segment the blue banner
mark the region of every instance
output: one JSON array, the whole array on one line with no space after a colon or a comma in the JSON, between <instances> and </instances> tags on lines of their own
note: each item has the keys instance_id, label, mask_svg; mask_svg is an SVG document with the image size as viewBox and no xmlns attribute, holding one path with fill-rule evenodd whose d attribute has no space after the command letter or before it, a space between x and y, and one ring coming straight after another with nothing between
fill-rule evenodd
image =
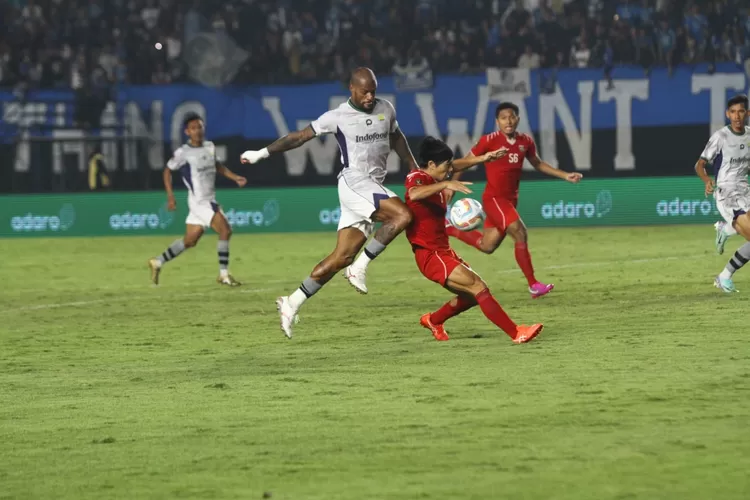
<instances>
[{"instance_id":1,"label":"blue banner","mask_svg":"<svg viewBox=\"0 0 750 500\"><path fill-rule=\"evenodd\" d=\"M493 93L488 90L488 76L441 76L435 78L433 88L424 91L398 92L391 77L380 79L378 93L394 101L402 130L409 136L465 133L471 137L494 129L494 107L501 98L510 98L522 105L522 129L538 132L544 129L578 130L580 135L588 130L704 124L723 124L723 105L728 96L748 90L748 78L732 63L718 65L715 73L709 74L706 67L680 67L670 76L664 68L657 68L647 78L641 68L617 68L614 72L614 89L609 89L601 71L593 69L568 69L554 75L538 70L531 71L526 91ZM346 99L349 91L337 82L300 86L269 86L217 89L190 85L123 87L117 90L117 100L104 114L103 125L132 129L136 121L168 142L181 132L181 117L190 110L205 113L209 137L216 139L239 136L248 139L272 139L309 121ZM19 133L19 126L31 125L34 135L47 134L49 129L73 128L74 95L67 91L31 91L21 99L9 92L0 92L3 111L0 135L6 142ZM557 79L557 89L545 85L551 78Z\"/></svg>"}]
</instances>

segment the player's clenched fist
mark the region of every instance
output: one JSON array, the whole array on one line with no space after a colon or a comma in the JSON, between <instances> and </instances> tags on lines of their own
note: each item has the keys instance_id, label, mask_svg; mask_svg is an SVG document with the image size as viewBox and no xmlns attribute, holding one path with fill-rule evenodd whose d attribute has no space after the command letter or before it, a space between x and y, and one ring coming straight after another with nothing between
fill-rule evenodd
<instances>
[{"instance_id":1,"label":"player's clenched fist","mask_svg":"<svg viewBox=\"0 0 750 500\"><path fill-rule=\"evenodd\" d=\"M707 197L713 193L715 188L715 183L714 179L709 179L705 181L705 196Z\"/></svg>"},{"instance_id":2,"label":"player's clenched fist","mask_svg":"<svg viewBox=\"0 0 750 500\"><path fill-rule=\"evenodd\" d=\"M568 173L565 178L566 181L573 183L577 183L581 180L583 176L582 174L577 172L572 172L574 173Z\"/></svg>"},{"instance_id":3,"label":"player's clenched fist","mask_svg":"<svg viewBox=\"0 0 750 500\"><path fill-rule=\"evenodd\" d=\"M246 163L253 164L268 157L269 155L268 148L263 149L259 151L248 150L244 152L241 156L241 163Z\"/></svg>"}]
</instances>

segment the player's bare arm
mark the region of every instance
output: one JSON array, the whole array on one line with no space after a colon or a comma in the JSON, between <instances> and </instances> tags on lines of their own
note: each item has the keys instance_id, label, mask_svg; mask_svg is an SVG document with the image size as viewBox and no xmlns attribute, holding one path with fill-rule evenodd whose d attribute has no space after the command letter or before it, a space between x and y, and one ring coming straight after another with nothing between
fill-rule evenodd
<instances>
[{"instance_id":1,"label":"player's bare arm","mask_svg":"<svg viewBox=\"0 0 750 500\"><path fill-rule=\"evenodd\" d=\"M567 172L553 167L547 163L540 159L538 155L534 155L533 157L527 157L532 166L538 171L547 175L554 177L573 183L577 183L582 179L583 175L577 172Z\"/></svg>"},{"instance_id":2,"label":"player's bare arm","mask_svg":"<svg viewBox=\"0 0 750 500\"><path fill-rule=\"evenodd\" d=\"M409 198L413 201L417 201L425 199L446 189L453 191L457 191L466 194L470 194L472 191L467 186L473 184L470 182L461 182L454 180L447 180L424 186L416 186L409 189Z\"/></svg>"},{"instance_id":3,"label":"player's bare arm","mask_svg":"<svg viewBox=\"0 0 750 500\"><path fill-rule=\"evenodd\" d=\"M297 148L315 137L316 135L313 127L310 125L303 129L303 130L292 132L278 139L266 148L270 154L286 151Z\"/></svg>"},{"instance_id":4,"label":"player's bare arm","mask_svg":"<svg viewBox=\"0 0 750 500\"><path fill-rule=\"evenodd\" d=\"M705 187L705 196L707 197L712 194L715 188L715 183L714 179L710 177L707 173L706 168L708 162L705 158L700 158L695 165L695 170L697 174L701 179L704 183Z\"/></svg>"},{"instance_id":5,"label":"player's bare arm","mask_svg":"<svg viewBox=\"0 0 750 500\"><path fill-rule=\"evenodd\" d=\"M471 151L463 158L453 160L452 164L454 173L453 178L455 180L459 180L456 176L457 173L470 168L476 165L501 158L507 154L507 148L502 148L476 157Z\"/></svg>"},{"instance_id":6,"label":"player's bare arm","mask_svg":"<svg viewBox=\"0 0 750 500\"><path fill-rule=\"evenodd\" d=\"M297 148L315 137L316 133L311 125L303 129L290 133L278 139L268 146L259 151L245 151L241 157L241 163L256 163L261 160L267 158L270 154L282 152Z\"/></svg>"},{"instance_id":7,"label":"player's bare arm","mask_svg":"<svg viewBox=\"0 0 750 500\"><path fill-rule=\"evenodd\" d=\"M398 129L390 135L390 139L391 149L397 153L403 162L407 163L410 170L414 170L418 168L417 163L413 155L405 136L401 130Z\"/></svg>"},{"instance_id":8,"label":"player's bare arm","mask_svg":"<svg viewBox=\"0 0 750 500\"><path fill-rule=\"evenodd\" d=\"M244 187L247 182L246 178L238 175L233 172L220 162L216 161L216 171L217 173L234 182L240 187Z\"/></svg>"},{"instance_id":9,"label":"player's bare arm","mask_svg":"<svg viewBox=\"0 0 750 500\"><path fill-rule=\"evenodd\" d=\"M168 210L173 212L176 208L176 201L174 195L173 189L172 174L170 168L165 168L163 172L163 180L168 201Z\"/></svg>"}]
</instances>

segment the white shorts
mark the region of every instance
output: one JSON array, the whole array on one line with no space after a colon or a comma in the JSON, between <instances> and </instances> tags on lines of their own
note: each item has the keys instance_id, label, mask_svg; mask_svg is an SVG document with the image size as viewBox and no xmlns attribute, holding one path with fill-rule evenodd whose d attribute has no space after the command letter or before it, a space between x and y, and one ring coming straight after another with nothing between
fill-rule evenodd
<instances>
[{"instance_id":1,"label":"white shorts","mask_svg":"<svg viewBox=\"0 0 750 500\"><path fill-rule=\"evenodd\" d=\"M398 196L393 192L369 177L359 177L340 175L338 185L338 191L341 210L338 231L350 227L358 229L368 237L374 229L373 213L378 210L382 201Z\"/></svg>"},{"instance_id":2,"label":"white shorts","mask_svg":"<svg viewBox=\"0 0 750 500\"><path fill-rule=\"evenodd\" d=\"M213 201L201 202L192 202L188 201L189 213L186 219L186 224L202 226L204 228L210 228L213 217L217 213L224 214L217 202Z\"/></svg>"},{"instance_id":3,"label":"white shorts","mask_svg":"<svg viewBox=\"0 0 750 500\"><path fill-rule=\"evenodd\" d=\"M745 213L750 213L750 188L737 187L728 189L719 187L715 191L715 197L717 209L725 220L731 225L737 217Z\"/></svg>"}]
</instances>

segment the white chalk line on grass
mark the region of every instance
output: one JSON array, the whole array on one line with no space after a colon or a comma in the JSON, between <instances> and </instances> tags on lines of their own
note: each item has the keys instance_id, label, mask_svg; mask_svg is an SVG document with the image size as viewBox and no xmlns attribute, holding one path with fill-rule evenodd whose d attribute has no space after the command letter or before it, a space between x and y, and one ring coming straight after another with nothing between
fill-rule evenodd
<instances>
[{"instance_id":1,"label":"white chalk line on grass","mask_svg":"<svg viewBox=\"0 0 750 500\"><path fill-rule=\"evenodd\" d=\"M85 307L90 305L141 300L153 300L157 295L139 295L80 301L40 304L0 310L0 314L16 313L21 312L62 308ZM579 268L589 268L630 264L639 264L683 260L697 259L699 257L693 255L684 257L676 256L608 261L584 262L538 267L537 270L555 270ZM203 296L210 292L202 291L197 292L178 294L170 294L169 298L183 298ZM276 288L241 288L237 293L261 293L276 290ZM423 280L425 279L416 272L412 277L394 280L395 283ZM488 274L506 274L521 273L517 268L499 270ZM264 284L274 284L293 283L295 280L288 279L284 280L265 280ZM111 289L115 290L125 288L130 289L134 287L123 287Z\"/></svg>"}]
</instances>

